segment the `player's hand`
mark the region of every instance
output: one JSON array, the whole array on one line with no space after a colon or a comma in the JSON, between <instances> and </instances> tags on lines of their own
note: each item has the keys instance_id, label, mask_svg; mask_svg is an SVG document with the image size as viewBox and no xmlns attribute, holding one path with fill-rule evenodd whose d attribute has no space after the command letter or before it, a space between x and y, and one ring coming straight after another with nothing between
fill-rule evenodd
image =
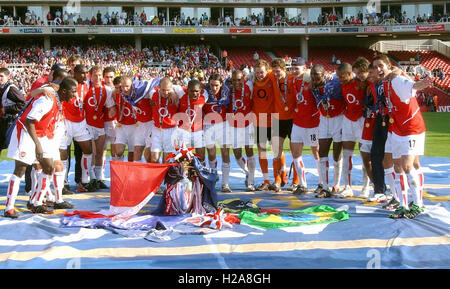
<instances>
[{"instance_id":1,"label":"player's hand","mask_svg":"<svg viewBox=\"0 0 450 289\"><path fill-rule=\"evenodd\" d=\"M54 92L54 90L48 88L44 88L44 94L48 97L53 98L57 97L56 96Z\"/></svg>"},{"instance_id":2,"label":"player's hand","mask_svg":"<svg viewBox=\"0 0 450 289\"><path fill-rule=\"evenodd\" d=\"M397 77L397 76L401 76L403 72L402 71L402 70L396 67L394 67L391 72L388 76L388 78L393 79Z\"/></svg>"},{"instance_id":3,"label":"player's hand","mask_svg":"<svg viewBox=\"0 0 450 289\"><path fill-rule=\"evenodd\" d=\"M56 91L60 90L59 89L59 85L54 83L50 83L49 86L50 86Z\"/></svg>"},{"instance_id":4,"label":"player's hand","mask_svg":"<svg viewBox=\"0 0 450 289\"><path fill-rule=\"evenodd\" d=\"M427 77L419 81L414 84L413 89L417 89L415 90L419 91L429 87L433 86L433 78L429 76L427 76Z\"/></svg>"},{"instance_id":5,"label":"player's hand","mask_svg":"<svg viewBox=\"0 0 450 289\"><path fill-rule=\"evenodd\" d=\"M116 107L114 106L108 109L108 114L109 118L112 118L116 115L117 111Z\"/></svg>"},{"instance_id":6,"label":"player's hand","mask_svg":"<svg viewBox=\"0 0 450 289\"><path fill-rule=\"evenodd\" d=\"M43 160L43 151L40 143L37 143L35 149L35 151L36 157L39 162Z\"/></svg>"},{"instance_id":7,"label":"player's hand","mask_svg":"<svg viewBox=\"0 0 450 289\"><path fill-rule=\"evenodd\" d=\"M330 81L333 80L333 75L331 74L325 74L324 77L325 82L326 81Z\"/></svg>"},{"instance_id":8,"label":"player's hand","mask_svg":"<svg viewBox=\"0 0 450 289\"><path fill-rule=\"evenodd\" d=\"M169 102L167 103L174 105L178 105L178 100L179 102L178 96L174 93L176 92L170 92L169 97L168 95Z\"/></svg>"}]
</instances>

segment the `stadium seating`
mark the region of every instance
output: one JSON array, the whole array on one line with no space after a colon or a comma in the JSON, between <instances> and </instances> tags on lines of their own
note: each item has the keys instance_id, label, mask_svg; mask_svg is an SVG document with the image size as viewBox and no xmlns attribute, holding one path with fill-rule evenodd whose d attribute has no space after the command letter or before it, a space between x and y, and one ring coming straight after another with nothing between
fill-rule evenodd
<instances>
[{"instance_id":1,"label":"stadium seating","mask_svg":"<svg viewBox=\"0 0 450 289\"><path fill-rule=\"evenodd\" d=\"M334 54L341 62L347 62L351 64L355 61L357 57L361 56L365 57L370 60L374 55L374 51L365 48L349 47L341 47L337 48L325 47L309 47L308 54L309 58L307 64L322 64L327 72L334 72L338 66L331 63L331 58ZM277 56L283 58L287 55L290 57L297 57L301 54L299 48L278 47L280 48L274 48L273 50Z\"/></svg>"},{"instance_id":2,"label":"stadium seating","mask_svg":"<svg viewBox=\"0 0 450 289\"><path fill-rule=\"evenodd\" d=\"M444 80L435 79L435 85L447 91L450 91L450 59L439 53L435 51L428 51L422 50L418 51L416 50L414 51L389 51L390 56L397 61L409 61L412 59L416 59L417 54L420 52L421 56L420 65L431 71L437 68L442 68L445 74Z\"/></svg>"},{"instance_id":3,"label":"stadium seating","mask_svg":"<svg viewBox=\"0 0 450 289\"><path fill-rule=\"evenodd\" d=\"M242 65L246 65L253 66L254 62L254 59L253 59L255 51L259 54L259 58L265 60L269 62L272 60L270 56L264 51L264 49L252 47L248 48L227 48L228 56L231 60L233 63L233 67L239 69Z\"/></svg>"}]
</instances>

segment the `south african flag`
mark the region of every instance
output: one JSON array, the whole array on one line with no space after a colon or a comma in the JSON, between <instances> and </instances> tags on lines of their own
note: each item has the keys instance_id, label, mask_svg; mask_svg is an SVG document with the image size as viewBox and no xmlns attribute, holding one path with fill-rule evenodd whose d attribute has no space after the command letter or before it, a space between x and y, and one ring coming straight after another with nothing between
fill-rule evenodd
<instances>
[{"instance_id":1,"label":"south african flag","mask_svg":"<svg viewBox=\"0 0 450 289\"><path fill-rule=\"evenodd\" d=\"M310 225L330 223L344 221L349 219L349 215L347 211L339 211L327 205L322 205L318 206L314 206L303 210L298 210L291 212L283 212L275 214L266 214L268 213L259 214L248 211L244 211L240 213L239 218L241 219L241 223L244 223L265 229L289 227L297 226Z\"/></svg>"}]
</instances>

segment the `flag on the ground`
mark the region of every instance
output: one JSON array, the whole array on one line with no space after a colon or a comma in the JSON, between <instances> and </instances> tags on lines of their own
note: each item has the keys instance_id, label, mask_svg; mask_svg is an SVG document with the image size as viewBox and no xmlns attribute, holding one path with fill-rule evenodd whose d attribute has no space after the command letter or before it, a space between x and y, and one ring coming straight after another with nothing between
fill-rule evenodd
<instances>
[{"instance_id":1,"label":"flag on the ground","mask_svg":"<svg viewBox=\"0 0 450 289\"><path fill-rule=\"evenodd\" d=\"M109 210L103 210L99 212L77 211L70 213L66 213L65 216L79 215L83 218L91 218L112 217L121 218L136 215L150 200L153 197L163 181L168 169L176 164L133 163L130 162L110 161L111 173L111 189L110 206Z\"/></svg>"},{"instance_id":2,"label":"flag on the ground","mask_svg":"<svg viewBox=\"0 0 450 289\"><path fill-rule=\"evenodd\" d=\"M318 206L314 206L303 210L299 210L287 213L285 212L277 214L258 214L248 211L244 211L238 216L241 220L241 224L243 223L258 227L265 229L289 227L296 226L320 224L344 221L349 219L349 215L347 211L338 211L331 207L326 205L322 205Z\"/></svg>"},{"instance_id":3,"label":"flag on the ground","mask_svg":"<svg viewBox=\"0 0 450 289\"><path fill-rule=\"evenodd\" d=\"M113 161L110 162L111 171L111 192L110 209L107 215L120 215L121 217L130 216L137 214L143 206L147 204L157 191L163 181L168 168L177 164L136 163Z\"/></svg>"}]
</instances>

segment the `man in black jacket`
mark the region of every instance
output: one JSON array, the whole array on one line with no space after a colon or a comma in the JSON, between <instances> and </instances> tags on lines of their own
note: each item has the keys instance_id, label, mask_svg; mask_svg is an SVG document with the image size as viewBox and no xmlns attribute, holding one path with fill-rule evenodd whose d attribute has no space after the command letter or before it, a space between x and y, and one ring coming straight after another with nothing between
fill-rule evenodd
<instances>
[{"instance_id":1,"label":"man in black jacket","mask_svg":"<svg viewBox=\"0 0 450 289\"><path fill-rule=\"evenodd\" d=\"M5 143L6 139L6 131L12 123L14 119L17 115L22 109L26 103L24 94L14 85L10 79L10 71L6 68L0 68L0 95L1 99L0 106L0 154L1 150L7 148L9 144Z\"/></svg>"}]
</instances>

